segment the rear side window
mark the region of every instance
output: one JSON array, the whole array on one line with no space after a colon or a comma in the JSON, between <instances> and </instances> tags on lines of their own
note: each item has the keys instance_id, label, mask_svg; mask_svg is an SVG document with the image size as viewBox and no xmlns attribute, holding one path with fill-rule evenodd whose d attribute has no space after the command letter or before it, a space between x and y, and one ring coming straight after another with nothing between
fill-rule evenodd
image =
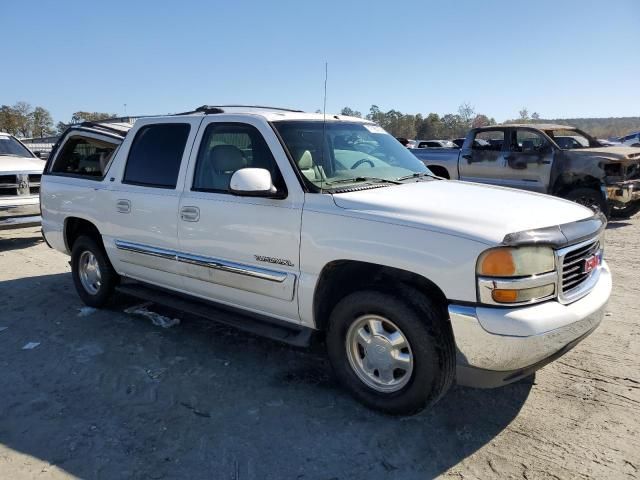
<instances>
[{"instance_id":1,"label":"rear side window","mask_svg":"<svg viewBox=\"0 0 640 480\"><path fill-rule=\"evenodd\" d=\"M130 149L124 174L123 183L162 188L175 188L182 158L190 129L189 124L156 124L143 127L137 132Z\"/></svg>"},{"instance_id":2,"label":"rear side window","mask_svg":"<svg viewBox=\"0 0 640 480\"><path fill-rule=\"evenodd\" d=\"M66 141L51 169L52 173L73 175L99 179L103 178L110 161L117 146L116 144L84 136L73 136Z\"/></svg>"}]
</instances>

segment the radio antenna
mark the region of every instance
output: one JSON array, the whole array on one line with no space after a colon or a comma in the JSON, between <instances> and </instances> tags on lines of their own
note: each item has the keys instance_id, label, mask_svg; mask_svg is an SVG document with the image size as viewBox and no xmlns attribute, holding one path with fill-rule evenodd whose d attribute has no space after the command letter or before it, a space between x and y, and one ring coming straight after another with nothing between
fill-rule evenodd
<instances>
[{"instance_id":1,"label":"radio antenna","mask_svg":"<svg viewBox=\"0 0 640 480\"><path fill-rule=\"evenodd\" d=\"M325 153L326 139L326 110L327 90L328 68L328 62L325 61L325 71L324 86L323 109L323 117L322 140L322 145L321 164L318 170L320 177L320 193L322 193L323 178L323 174L325 162L324 151Z\"/></svg>"}]
</instances>

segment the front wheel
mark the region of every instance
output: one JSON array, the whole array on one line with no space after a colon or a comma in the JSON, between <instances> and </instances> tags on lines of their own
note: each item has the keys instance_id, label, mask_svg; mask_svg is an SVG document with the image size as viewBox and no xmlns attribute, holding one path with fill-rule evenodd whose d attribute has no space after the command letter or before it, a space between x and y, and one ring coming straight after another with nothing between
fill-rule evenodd
<instances>
[{"instance_id":1,"label":"front wheel","mask_svg":"<svg viewBox=\"0 0 640 480\"><path fill-rule=\"evenodd\" d=\"M113 268L103 248L93 237L81 236L73 244L71 259L72 275L77 292L85 304L98 308L106 304L119 280L119 276Z\"/></svg>"},{"instance_id":2,"label":"front wheel","mask_svg":"<svg viewBox=\"0 0 640 480\"><path fill-rule=\"evenodd\" d=\"M615 218L628 218L636 214L640 209L640 201L634 201L623 205L615 204L611 206L611 216Z\"/></svg>"},{"instance_id":3,"label":"front wheel","mask_svg":"<svg viewBox=\"0 0 640 480\"><path fill-rule=\"evenodd\" d=\"M414 305L389 294L371 290L356 292L347 296L339 302L331 314L327 340L329 358L339 380L358 400L371 408L392 414L413 414L433 404L448 390L455 376L455 347L452 332L442 310L425 297Z\"/></svg>"},{"instance_id":4,"label":"front wheel","mask_svg":"<svg viewBox=\"0 0 640 480\"><path fill-rule=\"evenodd\" d=\"M589 208L595 212L602 212L605 216L609 217L609 207L602 193L598 190L591 188L577 188L577 189L570 191L564 198Z\"/></svg>"}]
</instances>

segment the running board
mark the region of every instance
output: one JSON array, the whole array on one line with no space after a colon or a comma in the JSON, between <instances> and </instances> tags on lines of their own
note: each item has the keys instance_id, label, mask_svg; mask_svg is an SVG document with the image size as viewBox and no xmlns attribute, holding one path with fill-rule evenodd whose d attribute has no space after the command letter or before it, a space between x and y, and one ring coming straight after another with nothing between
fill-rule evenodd
<instances>
[{"instance_id":1,"label":"running board","mask_svg":"<svg viewBox=\"0 0 640 480\"><path fill-rule=\"evenodd\" d=\"M243 312L237 309L159 288L136 282L134 283L123 283L115 288L120 293L164 306L177 311L181 311L237 328L241 330L299 347L305 347L310 345L314 330L310 328L298 326L262 315Z\"/></svg>"}]
</instances>

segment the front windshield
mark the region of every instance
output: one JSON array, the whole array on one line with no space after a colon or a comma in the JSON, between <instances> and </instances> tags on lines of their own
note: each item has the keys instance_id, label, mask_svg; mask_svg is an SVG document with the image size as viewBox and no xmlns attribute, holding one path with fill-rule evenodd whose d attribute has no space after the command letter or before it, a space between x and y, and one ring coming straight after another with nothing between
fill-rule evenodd
<instances>
[{"instance_id":1,"label":"front windshield","mask_svg":"<svg viewBox=\"0 0 640 480\"><path fill-rule=\"evenodd\" d=\"M342 188L351 183L396 182L400 179L411 178L430 174L429 170L406 148L393 137L376 124L335 121L293 121L278 121L273 124L281 136L298 169L314 185L323 189Z\"/></svg>"},{"instance_id":2,"label":"front windshield","mask_svg":"<svg viewBox=\"0 0 640 480\"><path fill-rule=\"evenodd\" d=\"M19 142L12 137L4 135L0 135L0 155L7 155L12 156L27 157L31 158L32 156L28 149L27 149Z\"/></svg>"},{"instance_id":3,"label":"front windshield","mask_svg":"<svg viewBox=\"0 0 640 480\"><path fill-rule=\"evenodd\" d=\"M597 147L601 146L601 144L587 134L577 129L554 129L552 130L545 130L545 133L554 140L559 147L564 150Z\"/></svg>"}]
</instances>

